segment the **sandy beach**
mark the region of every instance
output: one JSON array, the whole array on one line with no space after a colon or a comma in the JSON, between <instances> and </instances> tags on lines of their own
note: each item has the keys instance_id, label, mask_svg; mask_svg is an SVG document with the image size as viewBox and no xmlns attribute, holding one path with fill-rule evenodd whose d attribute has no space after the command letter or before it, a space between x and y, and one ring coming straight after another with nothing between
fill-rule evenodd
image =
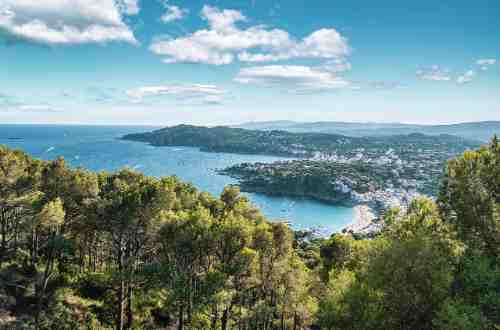
<instances>
[{"instance_id":1,"label":"sandy beach","mask_svg":"<svg viewBox=\"0 0 500 330\"><path fill-rule=\"evenodd\" d=\"M373 211L369 206L365 205L358 205L354 207L354 217L353 222L345 227L344 230L349 232L350 231L357 233L361 232L372 224L373 220L377 218Z\"/></svg>"}]
</instances>

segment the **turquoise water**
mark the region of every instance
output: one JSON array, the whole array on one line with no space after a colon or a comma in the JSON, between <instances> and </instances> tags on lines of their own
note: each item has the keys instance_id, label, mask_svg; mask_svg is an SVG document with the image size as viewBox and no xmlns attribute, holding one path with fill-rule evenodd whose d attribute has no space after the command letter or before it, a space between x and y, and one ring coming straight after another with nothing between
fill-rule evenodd
<instances>
[{"instance_id":1,"label":"turquoise water","mask_svg":"<svg viewBox=\"0 0 500 330\"><path fill-rule=\"evenodd\" d=\"M179 147L153 147L142 143L117 140L117 138L128 133L148 131L155 128L149 127L81 126L23 125L0 125L0 143L23 150L35 157L45 159L53 159L62 155L72 167L80 166L96 171L104 170L111 171L126 167L154 176L176 175L183 180L191 182L199 189L218 196L225 185L236 183L232 178L217 174L215 170L243 162L271 162L284 158L258 155L244 155L200 152L197 148ZM306 228L320 228L326 232L337 231L351 221L354 213L352 208L336 207L308 199L266 196L261 194L247 194L254 205L259 207L270 220L288 220L295 229Z\"/></svg>"}]
</instances>

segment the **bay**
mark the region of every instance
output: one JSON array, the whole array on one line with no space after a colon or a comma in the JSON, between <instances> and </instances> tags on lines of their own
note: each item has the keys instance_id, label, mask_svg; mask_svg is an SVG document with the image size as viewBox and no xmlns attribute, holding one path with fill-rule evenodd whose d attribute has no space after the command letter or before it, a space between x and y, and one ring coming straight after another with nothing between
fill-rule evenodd
<instances>
[{"instance_id":1,"label":"bay","mask_svg":"<svg viewBox=\"0 0 500 330\"><path fill-rule=\"evenodd\" d=\"M63 156L72 167L80 166L93 171L113 171L126 167L157 177L171 175L175 175L185 181L193 183L198 189L219 195L225 185L237 183L234 179L217 173L216 170L244 162L273 162L284 158L259 155L247 155L201 152L197 148L183 147L154 147L143 143L119 140L119 137L127 134L153 130L156 127L126 126L89 126L67 125L0 125L0 143L16 149L20 149L37 158L49 160ZM334 206L304 198L282 197L251 193L246 195L271 220L289 221L294 229L318 228L325 233L338 231L353 220L354 212L352 208Z\"/></svg>"}]
</instances>

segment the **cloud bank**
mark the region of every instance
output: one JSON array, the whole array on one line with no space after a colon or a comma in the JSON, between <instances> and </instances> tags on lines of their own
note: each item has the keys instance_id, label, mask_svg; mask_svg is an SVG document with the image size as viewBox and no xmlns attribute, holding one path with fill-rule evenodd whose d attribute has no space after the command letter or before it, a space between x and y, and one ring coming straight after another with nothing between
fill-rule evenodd
<instances>
[{"instance_id":1,"label":"cloud bank","mask_svg":"<svg viewBox=\"0 0 500 330\"><path fill-rule=\"evenodd\" d=\"M234 80L239 83L244 84L250 84L264 86L279 86L289 88L296 92L303 93L312 92L329 91L352 87L351 82L330 72L323 71L316 68L305 66L281 65L271 65L269 66L263 66L242 68Z\"/></svg>"},{"instance_id":2,"label":"cloud bank","mask_svg":"<svg viewBox=\"0 0 500 330\"><path fill-rule=\"evenodd\" d=\"M271 29L264 25L255 25L244 29L237 26L237 23L244 23L249 20L238 10L221 10L215 7L205 5L201 12L201 16L207 23L209 27L179 38L161 37L154 40L150 47L152 52L163 57L164 63L199 63L215 65L231 64L237 58L243 62L267 62L285 60L297 58L320 59L333 59L342 58L349 55L351 50L346 39L334 29L321 29L298 41L291 37L288 32L280 29Z\"/></svg>"},{"instance_id":3,"label":"cloud bank","mask_svg":"<svg viewBox=\"0 0 500 330\"><path fill-rule=\"evenodd\" d=\"M225 91L217 86L213 85L195 84L168 84L170 85L150 86L145 86L134 89L130 89L126 93L133 103L140 103L146 99L156 97L166 96L173 97L178 100L183 100L192 101L204 104L219 104L222 102Z\"/></svg>"},{"instance_id":4,"label":"cloud bank","mask_svg":"<svg viewBox=\"0 0 500 330\"><path fill-rule=\"evenodd\" d=\"M103 43L118 41L137 44L133 33L123 20L123 15L136 15L139 11L138 0L52 0L48 1L34 0L1 0L0 5L0 30L15 38L43 44L56 45Z\"/></svg>"}]
</instances>

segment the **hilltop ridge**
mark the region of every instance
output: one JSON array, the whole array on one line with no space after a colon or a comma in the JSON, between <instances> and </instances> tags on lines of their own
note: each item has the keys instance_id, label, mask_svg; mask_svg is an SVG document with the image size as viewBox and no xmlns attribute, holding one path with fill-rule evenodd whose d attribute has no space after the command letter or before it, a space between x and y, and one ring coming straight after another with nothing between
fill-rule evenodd
<instances>
[{"instance_id":1,"label":"hilltop ridge","mask_svg":"<svg viewBox=\"0 0 500 330\"><path fill-rule=\"evenodd\" d=\"M453 124L439 124L429 125L417 124L395 123L359 122L326 121L312 122L280 121L247 122L231 127L259 130L281 130L299 133L310 132L340 134L354 137L375 136L385 136L414 133L421 133L429 135L433 135L448 134L470 139L479 140L483 142L487 141L495 134L500 134L500 121L490 121L468 122Z\"/></svg>"}]
</instances>

